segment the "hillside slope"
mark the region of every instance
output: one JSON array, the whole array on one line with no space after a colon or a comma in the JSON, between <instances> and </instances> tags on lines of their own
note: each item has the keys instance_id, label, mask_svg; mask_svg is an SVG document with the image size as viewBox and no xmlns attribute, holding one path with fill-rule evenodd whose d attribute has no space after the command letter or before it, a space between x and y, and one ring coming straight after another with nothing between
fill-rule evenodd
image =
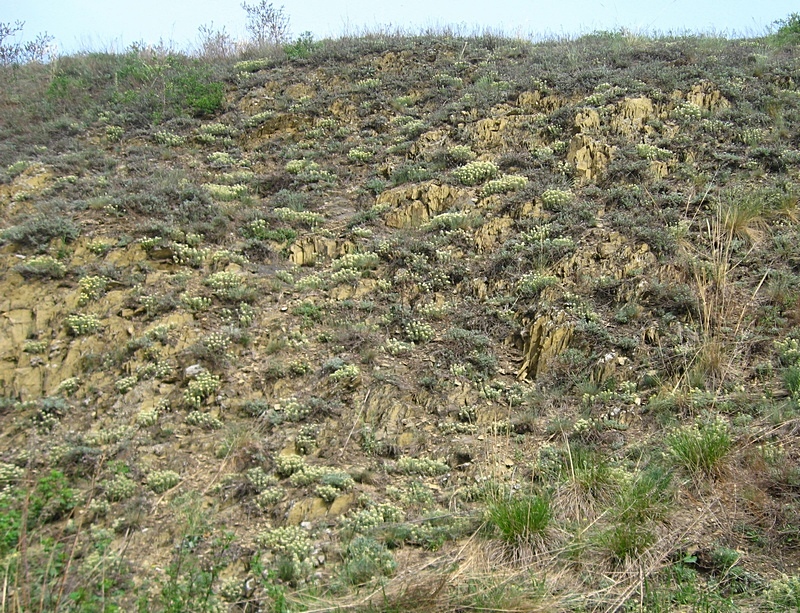
<instances>
[{"instance_id":1,"label":"hillside slope","mask_svg":"<svg viewBox=\"0 0 800 613\"><path fill-rule=\"evenodd\" d=\"M534 44L510 39L376 36L292 46L238 62L203 60L145 50L62 58L47 67L28 65L3 74L0 209L0 477L3 483L0 540L7 610L328 611L787 610L800 602L797 402L800 391L800 256L797 199L800 163L800 58L795 47L774 47L766 40L656 39L601 33L571 41Z\"/></svg>"}]
</instances>

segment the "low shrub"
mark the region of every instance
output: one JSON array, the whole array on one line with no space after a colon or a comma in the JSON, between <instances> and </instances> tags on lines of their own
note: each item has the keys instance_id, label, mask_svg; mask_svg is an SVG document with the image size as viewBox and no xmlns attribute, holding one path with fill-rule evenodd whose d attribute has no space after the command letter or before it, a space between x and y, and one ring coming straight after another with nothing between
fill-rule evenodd
<instances>
[{"instance_id":1,"label":"low shrub","mask_svg":"<svg viewBox=\"0 0 800 613\"><path fill-rule=\"evenodd\" d=\"M21 264L16 265L13 269L16 272L27 278L34 277L60 279L64 277L66 273L66 266L51 256L45 255L31 258Z\"/></svg>"},{"instance_id":2,"label":"low shrub","mask_svg":"<svg viewBox=\"0 0 800 613\"><path fill-rule=\"evenodd\" d=\"M22 246L26 246L41 250L47 247L53 239L60 239L66 242L71 242L77 238L80 233L79 229L72 220L57 214L52 215L40 215L32 217L20 224L7 229L0 233L0 241L7 242L12 242Z\"/></svg>"}]
</instances>

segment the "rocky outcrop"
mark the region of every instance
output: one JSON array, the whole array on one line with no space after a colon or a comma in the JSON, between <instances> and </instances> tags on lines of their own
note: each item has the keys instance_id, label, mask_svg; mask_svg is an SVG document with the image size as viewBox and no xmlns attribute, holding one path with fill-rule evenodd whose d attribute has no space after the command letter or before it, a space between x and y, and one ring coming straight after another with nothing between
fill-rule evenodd
<instances>
[{"instance_id":1,"label":"rocky outcrop","mask_svg":"<svg viewBox=\"0 0 800 613\"><path fill-rule=\"evenodd\" d=\"M457 203L469 201L469 195L464 191L449 185L442 185L433 182L411 187L404 187L386 191L379 195L376 201L378 205L388 205L390 209L385 216L386 226L393 228L413 228L418 227L431 219L435 215L445 212Z\"/></svg>"},{"instance_id":2,"label":"rocky outcrop","mask_svg":"<svg viewBox=\"0 0 800 613\"><path fill-rule=\"evenodd\" d=\"M648 133L654 131L646 125L647 120L655 114L655 109L651 100L646 97L639 97L637 98L626 98L617 105L611 121L611 128L618 133L628 137L632 137L640 133Z\"/></svg>"},{"instance_id":3,"label":"rocky outcrop","mask_svg":"<svg viewBox=\"0 0 800 613\"><path fill-rule=\"evenodd\" d=\"M489 220L476 230L474 239L477 249L482 252L489 251L498 245L502 243L505 238L512 230L515 221L509 217L497 217Z\"/></svg>"},{"instance_id":4,"label":"rocky outcrop","mask_svg":"<svg viewBox=\"0 0 800 613\"><path fill-rule=\"evenodd\" d=\"M582 238L577 249L570 257L557 264L552 272L569 284L584 285L591 280L600 278L623 279L631 276L636 270L650 270L658 261L646 243L633 244L618 232L601 228L592 228Z\"/></svg>"},{"instance_id":5,"label":"rocky outcrop","mask_svg":"<svg viewBox=\"0 0 800 613\"><path fill-rule=\"evenodd\" d=\"M549 273L559 277L561 288L568 290L585 287L594 280L601 279L622 280L634 276L636 271L657 269L657 259L645 243L634 244L618 232L599 227L590 230L583 236L575 252L555 265ZM517 375L522 378L535 379L545 373L554 360L570 346L575 328L575 318L564 309L545 307L532 310L534 316L527 316L522 322L522 331L517 340L517 346L522 352L522 364ZM623 302L633 302L646 288L646 284L633 285L620 283L615 300ZM601 379L618 367L626 364L624 359L613 356L601 364L592 375ZM554 302L560 290L549 288L539 302L543 305Z\"/></svg>"},{"instance_id":6,"label":"rocky outcrop","mask_svg":"<svg viewBox=\"0 0 800 613\"><path fill-rule=\"evenodd\" d=\"M311 124L307 117L290 113L284 114L277 114L265 120L250 136L251 141L257 141L272 136L273 134L280 133L284 135L297 133L297 132L311 127Z\"/></svg>"},{"instance_id":7,"label":"rocky outcrop","mask_svg":"<svg viewBox=\"0 0 800 613\"><path fill-rule=\"evenodd\" d=\"M703 82L693 86L691 90L686 95L686 100L704 110L713 111L730 107L730 103L712 83L708 82Z\"/></svg>"},{"instance_id":8,"label":"rocky outcrop","mask_svg":"<svg viewBox=\"0 0 800 613\"><path fill-rule=\"evenodd\" d=\"M54 181L52 173L43 164L32 163L8 184L0 184L0 218L16 215L27 211L30 206L31 197L45 189Z\"/></svg>"},{"instance_id":9,"label":"rocky outcrop","mask_svg":"<svg viewBox=\"0 0 800 613\"><path fill-rule=\"evenodd\" d=\"M518 107L522 113L547 113L552 112L563 106L568 102L565 98L551 95L543 94L540 90L524 92L520 94L517 100Z\"/></svg>"},{"instance_id":10,"label":"rocky outcrop","mask_svg":"<svg viewBox=\"0 0 800 613\"><path fill-rule=\"evenodd\" d=\"M574 125L578 130L580 132L589 132L598 130L600 127L600 116L597 110L593 109L586 109L577 113Z\"/></svg>"},{"instance_id":11,"label":"rocky outcrop","mask_svg":"<svg viewBox=\"0 0 800 613\"><path fill-rule=\"evenodd\" d=\"M597 179L609 163L614 150L612 146L584 134L577 134L570 141L567 156L567 162L573 165L575 169L575 174L579 181L586 183Z\"/></svg>"},{"instance_id":12,"label":"rocky outcrop","mask_svg":"<svg viewBox=\"0 0 800 613\"><path fill-rule=\"evenodd\" d=\"M468 122L461 126L469 135L477 149L504 151L518 151L521 147L533 150L545 144L535 126L542 124L546 115L565 105L568 101L560 97L545 95L538 91L528 91L519 95L516 104L504 104L493 107L486 117L479 118L474 112L468 116Z\"/></svg>"},{"instance_id":13,"label":"rocky outcrop","mask_svg":"<svg viewBox=\"0 0 800 613\"><path fill-rule=\"evenodd\" d=\"M414 156L420 156L429 160L431 155L442 148L448 137L447 131L443 130L431 130L419 136L412 147L410 153Z\"/></svg>"},{"instance_id":14,"label":"rocky outcrop","mask_svg":"<svg viewBox=\"0 0 800 613\"><path fill-rule=\"evenodd\" d=\"M289 258L291 262L299 266L313 266L319 258L331 259L353 251L353 246L351 242L316 236L311 236L300 239L289 247Z\"/></svg>"},{"instance_id":15,"label":"rocky outcrop","mask_svg":"<svg viewBox=\"0 0 800 613\"><path fill-rule=\"evenodd\" d=\"M542 114L532 115L518 114L518 109L514 108L511 112L507 109L493 109L491 116L468 124L465 127L472 140L476 149L500 151L517 151L521 148L532 150L544 144L537 131L530 128Z\"/></svg>"},{"instance_id":16,"label":"rocky outcrop","mask_svg":"<svg viewBox=\"0 0 800 613\"><path fill-rule=\"evenodd\" d=\"M522 336L523 344L522 349L523 361L518 373L519 377L535 380L538 376L546 371L548 366L554 359L568 348L574 331L574 324L570 320L566 312L560 311L553 314L547 313L538 316L524 328Z\"/></svg>"}]
</instances>

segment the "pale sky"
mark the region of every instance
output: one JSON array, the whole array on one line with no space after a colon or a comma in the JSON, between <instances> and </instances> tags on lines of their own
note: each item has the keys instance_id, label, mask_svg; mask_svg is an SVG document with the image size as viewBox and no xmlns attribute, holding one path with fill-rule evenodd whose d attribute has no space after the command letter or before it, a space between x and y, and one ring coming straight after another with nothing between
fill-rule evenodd
<instances>
[{"instance_id":1,"label":"pale sky","mask_svg":"<svg viewBox=\"0 0 800 613\"><path fill-rule=\"evenodd\" d=\"M583 0L404 0L288 0L273 2L275 7L283 6L290 19L290 30L293 36L309 30L318 39L356 33L388 25L414 30L447 25L463 26L466 32L487 28L516 36L578 35L593 31L626 29L636 33L699 32L738 36L760 36L774 22L800 9L796 0L602 0L594 2ZM245 14L237 0L0 0L0 22L24 21L27 39L42 31L49 33L62 51L121 51L134 42L157 43L160 39L180 49L190 49L198 42L198 27L211 24L236 38L245 38Z\"/></svg>"}]
</instances>

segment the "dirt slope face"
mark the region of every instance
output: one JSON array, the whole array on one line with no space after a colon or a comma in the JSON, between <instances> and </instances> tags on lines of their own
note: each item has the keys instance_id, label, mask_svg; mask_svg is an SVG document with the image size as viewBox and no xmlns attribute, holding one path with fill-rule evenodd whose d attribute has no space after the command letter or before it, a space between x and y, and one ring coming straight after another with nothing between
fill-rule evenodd
<instances>
[{"instance_id":1,"label":"dirt slope face","mask_svg":"<svg viewBox=\"0 0 800 613\"><path fill-rule=\"evenodd\" d=\"M797 52L758 41L635 38L601 34L566 43L531 44L503 39L373 38L327 41L208 69L162 57L142 53L65 59L44 76L29 67L30 92L16 80L4 108L19 121L19 100L40 91L41 117L7 157L0 193L0 475L5 516L0 542L13 610L220 610L282 610L351 606L367 610L614 610L621 606L775 607L798 596L797 396L800 385L797 201L800 107L796 83ZM213 109L186 84L191 77L225 92Z\"/></svg>"}]
</instances>

